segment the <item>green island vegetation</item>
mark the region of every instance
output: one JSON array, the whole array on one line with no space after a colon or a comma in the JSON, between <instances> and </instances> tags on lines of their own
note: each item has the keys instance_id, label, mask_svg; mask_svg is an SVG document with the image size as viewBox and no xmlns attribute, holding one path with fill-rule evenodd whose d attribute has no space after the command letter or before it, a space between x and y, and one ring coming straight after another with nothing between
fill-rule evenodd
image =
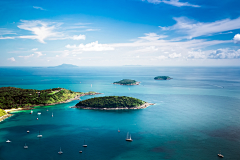
<instances>
[{"instance_id":1,"label":"green island vegetation","mask_svg":"<svg viewBox=\"0 0 240 160\"><path fill-rule=\"evenodd\" d=\"M106 96L104 97L96 97L82 101L76 104L76 107L83 107L100 108L123 108L128 107L126 108L138 107L146 103L146 102L136 98L124 96Z\"/></svg>"},{"instance_id":2,"label":"green island vegetation","mask_svg":"<svg viewBox=\"0 0 240 160\"><path fill-rule=\"evenodd\" d=\"M158 76L153 79L158 80L168 80L173 79L171 77L167 76Z\"/></svg>"},{"instance_id":3,"label":"green island vegetation","mask_svg":"<svg viewBox=\"0 0 240 160\"><path fill-rule=\"evenodd\" d=\"M112 83L114 84L127 85L139 85L139 83L141 83L134 80L128 79L124 79L117 82Z\"/></svg>"},{"instance_id":4,"label":"green island vegetation","mask_svg":"<svg viewBox=\"0 0 240 160\"><path fill-rule=\"evenodd\" d=\"M1 109L22 108L27 108L35 106L49 105L59 103L65 102L65 101L79 97L79 96L90 95L96 94L96 92L89 92L85 93L81 92L73 92L73 91L62 88L55 88L43 90L29 89L24 89L12 87L1 87L0 90L0 107Z\"/></svg>"},{"instance_id":5,"label":"green island vegetation","mask_svg":"<svg viewBox=\"0 0 240 160\"><path fill-rule=\"evenodd\" d=\"M0 109L0 117L1 117L7 114L3 109Z\"/></svg>"}]
</instances>

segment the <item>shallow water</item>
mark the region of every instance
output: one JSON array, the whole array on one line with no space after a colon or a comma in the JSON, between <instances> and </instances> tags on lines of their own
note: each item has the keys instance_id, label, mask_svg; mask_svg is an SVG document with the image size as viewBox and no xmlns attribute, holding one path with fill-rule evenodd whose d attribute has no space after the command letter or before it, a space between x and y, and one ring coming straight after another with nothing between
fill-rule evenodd
<instances>
[{"instance_id":1,"label":"shallow water","mask_svg":"<svg viewBox=\"0 0 240 160\"><path fill-rule=\"evenodd\" d=\"M0 69L0 86L11 86L25 88L43 89L61 87L81 92L93 91L105 93L97 96L124 95L141 99L148 102L155 103L155 105L142 110L126 111L107 111L85 110L70 108L76 104L78 100L68 103L36 108L31 116L28 111L15 112L12 117L0 123L0 160L46 159L63 160L67 159L104 160L109 159L118 160L123 159L128 160L183 159L181 160L218 159L217 153L221 150L226 159L240 159L240 105L240 68L222 67L211 68L203 67L110 67L84 67L75 69L33 68L28 67L22 68L6 67ZM142 83L138 86L128 86L115 85L111 83L124 78L134 79ZM168 81L157 81L152 78L162 75L166 75L174 78ZM133 142L125 142L127 131L131 134ZM63 154L58 156L57 152L61 146ZM43 138L36 138L40 129ZM91 98L95 96L83 96L81 100ZM86 149L82 147L84 140L88 146ZM29 147L28 149L22 148L26 142ZM12 143L5 143L7 139L11 139ZM37 111L41 111L42 115L37 115ZM117 133L118 127L122 132ZM30 129L30 133L25 132ZM84 153L79 153L80 149Z\"/></svg>"}]
</instances>

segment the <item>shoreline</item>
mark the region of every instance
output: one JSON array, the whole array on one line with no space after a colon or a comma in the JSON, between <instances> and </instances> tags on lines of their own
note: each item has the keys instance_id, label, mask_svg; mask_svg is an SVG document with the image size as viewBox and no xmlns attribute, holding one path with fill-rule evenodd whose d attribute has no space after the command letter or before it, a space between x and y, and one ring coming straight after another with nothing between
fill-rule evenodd
<instances>
[{"instance_id":1,"label":"shoreline","mask_svg":"<svg viewBox=\"0 0 240 160\"><path fill-rule=\"evenodd\" d=\"M113 83L111 84L124 85L129 85L127 86L132 85L138 85L142 82L137 82L134 84L123 84L117 83Z\"/></svg>"},{"instance_id":2,"label":"shoreline","mask_svg":"<svg viewBox=\"0 0 240 160\"><path fill-rule=\"evenodd\" d=\"M95 108L91 107L77 106L71 107L74 108L86 109L95 110L133 110L140 109L144 109L152 105L154 105L154 103L146 103L148 102L145 103L142 105L138 107L134 107L130 108L126 107L122 108Z\"/></svg>"},{"instance_id":3,"label":"shoreline","mask_svg":"<svg viewBox=\"0 0 240 160\"><path fill-rule=\"evenodd\" d=\"M7 114L1 117L0 118L0 122L1 122L10 117L14 115L9 113L11 112L23 110L27 110L36 109L33 107L42 106L47 106L59 104L63 103L67 103L72 101L75 100L79 100L80 97L90 95L95 95L102 94L104 93L99 93L95 92L97 93L89 93L77 95L76 97L68 99L68 100L60 102L48 104L42 105L35 105L29 106L25 108L20 108L4 109L4 110Z\"/></svg>"}]
</instances>

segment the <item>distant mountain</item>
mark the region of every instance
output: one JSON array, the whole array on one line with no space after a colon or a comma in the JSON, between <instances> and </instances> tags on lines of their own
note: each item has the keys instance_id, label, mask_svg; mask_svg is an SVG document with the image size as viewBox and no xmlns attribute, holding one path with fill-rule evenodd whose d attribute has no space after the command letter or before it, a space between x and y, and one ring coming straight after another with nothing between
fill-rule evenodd
<instances>
[{"instance_id":1,"label":"distant mountain","mask_svg":"<svg viewBox=\"0 0 240 160\"><path fill-rule=\"evenodd\" d=\"M70 64L63 64L58 66L48 67L49 68L77 68L78 66Z\"/></svg>"}]
</instances>

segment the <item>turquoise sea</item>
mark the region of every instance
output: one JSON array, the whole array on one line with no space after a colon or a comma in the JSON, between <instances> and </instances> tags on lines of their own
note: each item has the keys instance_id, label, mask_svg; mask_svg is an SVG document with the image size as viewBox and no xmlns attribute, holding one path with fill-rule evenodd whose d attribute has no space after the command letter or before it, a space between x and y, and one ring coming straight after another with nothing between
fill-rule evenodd
<instances>
[{"instance_id":1,"label":"turquoise sea","mask_svg":"<svg viewBox=\"0 0 240 160\"><path fill-rule=\"evenodd\" d=\"M11 86L29 89L44 89L60 87L82 92L93 91L104 93L96 96L108 96L113 95L134 97L156 104L142 110L120 111L107 111L85 110L70 108L76 104L78 100L63 104L36 108L32 115L27 111L15 112L13 116L0 123L0 160L77 160L154 160L158 159L179 160L217 160L219 151L229 160L240 160L240 67L159 67L127 66L125 67L84 67L64 69L52 68L22 67L0 67L0 87ZM111 83L125 78L134 79L142 83L138 86L126 86L115 85ZM162 75L171 76L174 79L167 81L157 81L152 78ZM131 135L133 142L125 142L128 131ZM91 98L95 96L84 96L81 100ZM37 138L39 130L44 137ZM63 155L57 154L61 146ZM84 139L88 147L83 148ZM28 149L22 148L26 142ZM42 115L37 115L37 111L41 111ZM12 143L5 143L8 138ZM79 153L80 149L84 153Z\"/></svg>"}]
</instances>

